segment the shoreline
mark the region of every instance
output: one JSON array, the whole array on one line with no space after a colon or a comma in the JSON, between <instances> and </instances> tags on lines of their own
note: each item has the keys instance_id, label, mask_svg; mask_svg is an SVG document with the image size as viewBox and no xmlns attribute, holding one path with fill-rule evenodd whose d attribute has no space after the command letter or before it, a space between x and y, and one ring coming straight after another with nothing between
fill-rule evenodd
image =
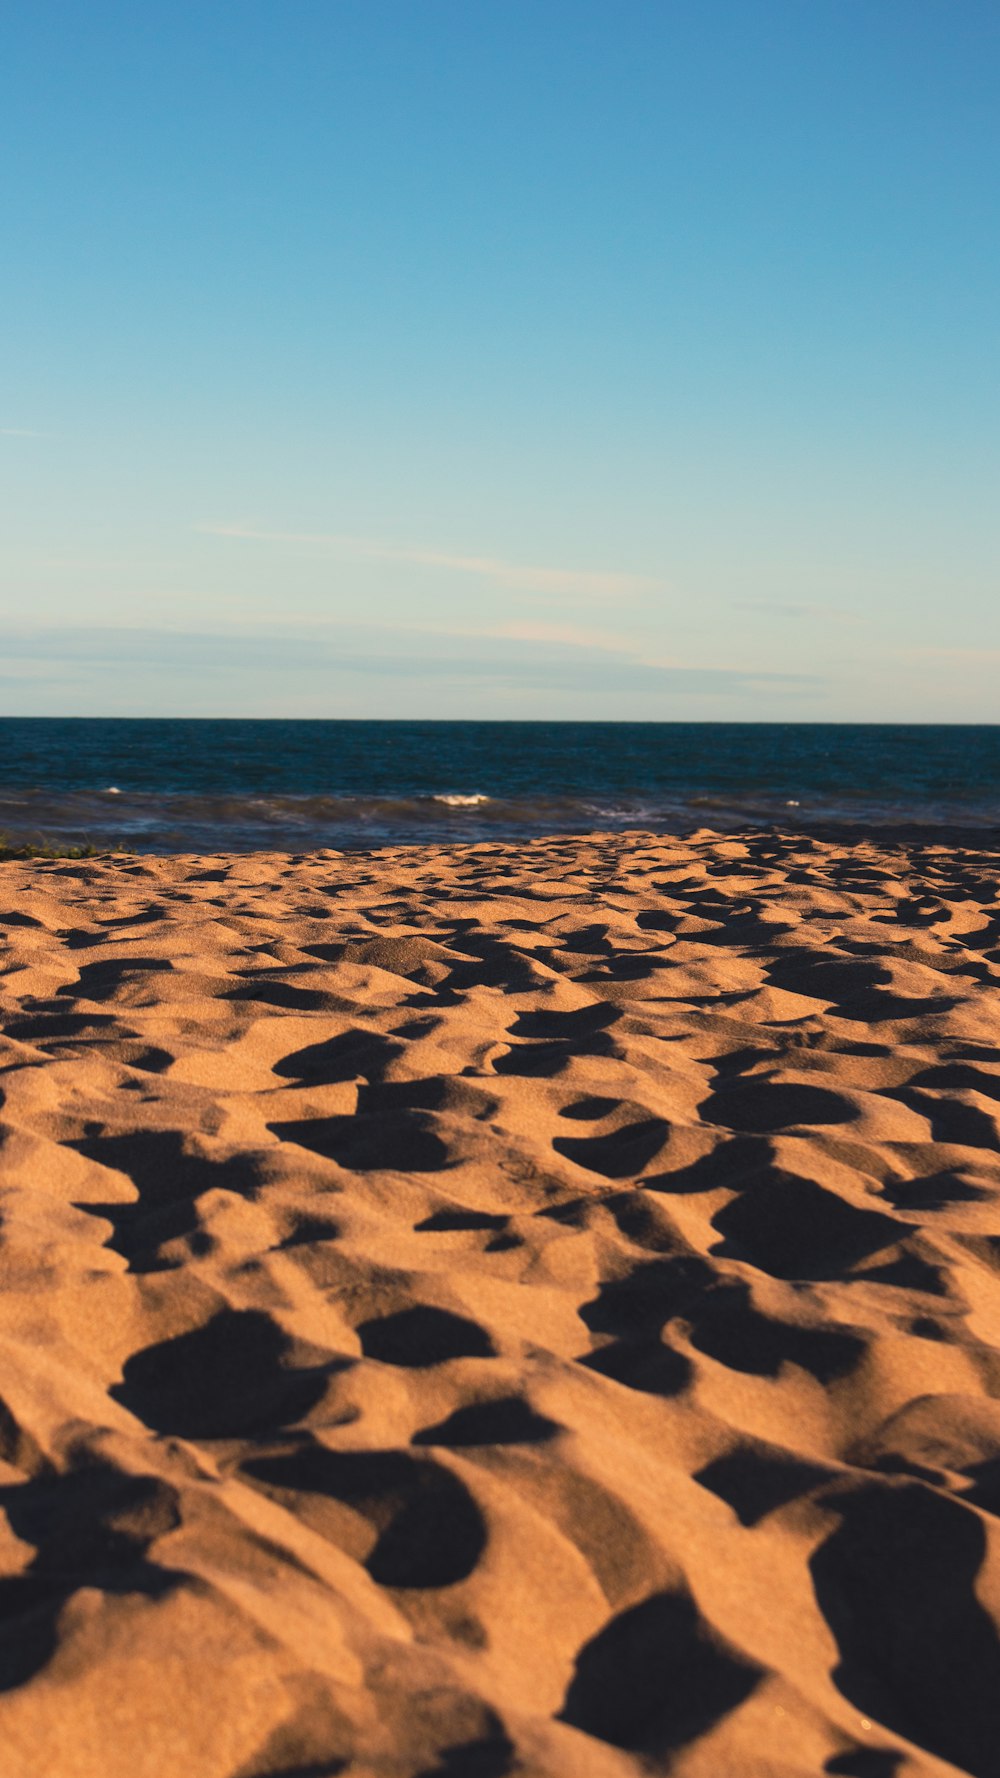
<instances>
[{"instance_id":1,"label":"shoreline","mask_svg":"<svg viewBox=\"0 0 1000 1778\"><path fill-rule=\"evenodd\" d=\"M481 1771L617 1778L667 1769L681 1777L994 1771L1000 1616L1000 833L977 829L821 833L811 826L667 835L643 829L320 852L107 855L0 866L0 1257L3 1381L0 1715L11 1778L49 1770L103 1778L255 1778L296 1769L411 1774Z\"/></svg>"},{"instance_id":2,"label":"shoreline","mask_svg":"<svg viewBox=\"0 0 1000 1778\"><path fill-rule=\"evenodd\" d=\"M965 823L957 822L831 820L713 824L693 821L674 825L614 827L600 826L522 834L428 835L413 839L379 840L327 846L187 847L165 850L107 846L83 838L49 843L15 837L10 845L0 845L0 864L57 862L63 859L93 863L186 860L323 860L336 857L356 861L399 853L410 855L420 852L449 853L474 849L519 852L546 845L622 843L664 846L774 840L789 848L817 843L828 846L873 847L890 852L911 847L920 852L944 848L995 855L1000 861L1000 822Z\"/></svg>"}]
</instances>

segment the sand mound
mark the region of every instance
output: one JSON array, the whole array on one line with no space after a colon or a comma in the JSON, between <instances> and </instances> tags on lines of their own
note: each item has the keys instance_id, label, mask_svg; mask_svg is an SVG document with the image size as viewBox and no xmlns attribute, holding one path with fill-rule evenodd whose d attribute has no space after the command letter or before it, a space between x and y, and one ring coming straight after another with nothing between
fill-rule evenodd
<instances>
[{"instance_id":1,"label":"sand mound","mask_svg":"<svg viewBox=\"0 0 1000 1778\"><path fill-rule=\"evenodd\" d=\"M317 1778L338 1772L489 1778L510 1774L893 1778L1000 1771L1000 911L994 855L927 846L708 833L683 843L636 835L377 853L32 863L0 866L4 958L0 1130L0 1767L9 1778Z\"/></svg>"}]
</instances>

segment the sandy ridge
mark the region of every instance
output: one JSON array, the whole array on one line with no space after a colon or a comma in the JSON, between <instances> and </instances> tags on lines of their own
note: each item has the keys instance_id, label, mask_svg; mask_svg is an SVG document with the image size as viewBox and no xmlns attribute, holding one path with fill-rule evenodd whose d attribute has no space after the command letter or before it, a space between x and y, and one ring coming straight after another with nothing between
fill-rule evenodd
<instances>
[{"instance_id":1,"label":"sandy ridge","mask_svg":"<svg viewBox=\"0 0 1000 1778\"><path fill-rule=\"evenodd\" d=\"M1000 1125L1000 899L992 850L707 831L682 842L638 834L336 855L54 861L0 866L0 1728L6 1773L208 1778L546 1774L911 1778L918 1774L1000 1774Z\"/></svg>"}]
</instances>

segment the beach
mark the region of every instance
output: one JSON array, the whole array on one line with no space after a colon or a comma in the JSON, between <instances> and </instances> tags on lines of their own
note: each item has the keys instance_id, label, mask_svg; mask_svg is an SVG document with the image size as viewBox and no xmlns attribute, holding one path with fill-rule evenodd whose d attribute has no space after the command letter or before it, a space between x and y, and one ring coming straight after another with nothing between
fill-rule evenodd
<instances>
[{"instance_id":1,"label":"beach","mask_svg":"<svg viewBox=\"0 0 1000 1778\"><path fill-rule=\"evenodd\" d=\"M0 1740L4 1778L316 1778L340 1772L402 1778L630 1778L656 1771L687 1778L932 1778L1000 1775L1000 890L994 842L942 835L703 830L683 839L633 832L375 850L50 859L0 864L0 1338Z\"/></svg>"}]
</instances>

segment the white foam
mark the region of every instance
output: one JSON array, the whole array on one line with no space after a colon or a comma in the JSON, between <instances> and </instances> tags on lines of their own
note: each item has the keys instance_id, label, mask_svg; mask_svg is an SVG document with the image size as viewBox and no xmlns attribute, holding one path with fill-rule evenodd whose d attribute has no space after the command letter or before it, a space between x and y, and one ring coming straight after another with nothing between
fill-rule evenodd
<instances>
[{"instance_id":1,"label":"white foam","mask_svg":"<svg viewBox=\"0 0 1000 1778\"><path fill-rule=\"evenodd\" d=\"M488 803L491 799L488 795L479 793L472 794L442 794L433 796L431 800L452 807L471 807Z\"/></svg>"},{"instance_id":2,"label":"white foam","mask_svg":"<svg viewBox=\"0 0 1000 1778\"><path fill-rule=\"evenodd\" d=\"M105 793L109 795L117 795L122 794L118 786L107 786Z\"/></svg>"}]
</instances>

